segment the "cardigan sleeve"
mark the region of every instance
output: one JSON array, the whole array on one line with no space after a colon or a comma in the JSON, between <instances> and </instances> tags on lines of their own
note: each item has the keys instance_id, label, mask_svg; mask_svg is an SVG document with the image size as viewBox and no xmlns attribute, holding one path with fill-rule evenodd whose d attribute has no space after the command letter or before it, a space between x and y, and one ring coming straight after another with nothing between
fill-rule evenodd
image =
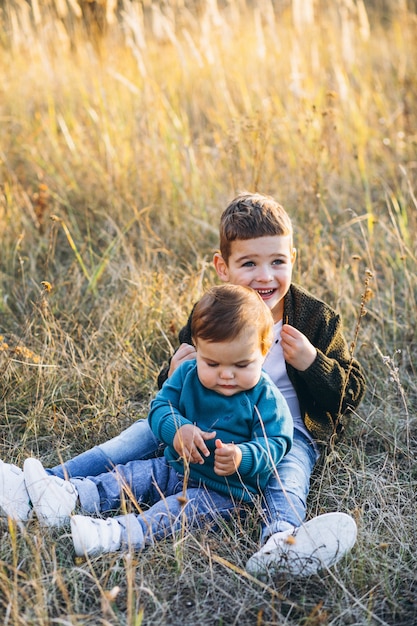
<instances>
[{"instance_id":1,"label":"cardigan sleeve","mask_svg":"<svg viewBox=\"0 0 417 626\"><path fill-rule=\"evenodd\" d=\"M301 373L287 363L288 375L295 388L303 417L307 427L318 441L327 440L330 435L342 428L341 420L343 416L356 409L363 397L366 385L364 373L359 363L351 354L343 333L341 317L328 305L294 283L284 299L284 319L303 333L315 347L317 352L316 359L308 369Z\"/></svg>"},{"instance_id":2,"label":"cardigan sleeve","mask_svg":"<svg viewBox=\"0 0 417 626\"><path fill-rule=\"evenodd\" d=\"M363 396L365 388L365 379L362 369L357 360L351 356L342 332L340 316L336 315L324 323L320 333L322 340L321 344L316 348L317 354L315 361L306 371L298 373L305 382L317 406L328 411L334 415L342 414L349 410L355 409L359 404ZM323 339L327 338L326 344Z\"/></svg>"}]
</instances>

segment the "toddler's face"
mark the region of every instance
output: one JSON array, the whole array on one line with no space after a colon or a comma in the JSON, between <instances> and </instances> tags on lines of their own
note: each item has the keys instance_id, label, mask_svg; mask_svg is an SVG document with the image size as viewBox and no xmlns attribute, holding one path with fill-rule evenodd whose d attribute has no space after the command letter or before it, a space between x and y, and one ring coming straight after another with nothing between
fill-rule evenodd
<instances>
[{"instance_id":1,"label":"toddler's face","mask_svg":"<svg viewBox=\"0 0 417 626\"><path fill-rule=\"evenodd\" d=\"M251 287L258 292L271 311L275 322L283 318L283 299L291 284L293 266L295 261L296 252L292 245L292 236L276 236L262 237L246 240L237 240L231 243L231 253L227 265L220 255L215 255L214 262L216 270L221 280L235 284Z\"/></svg>"},{"instance_id":2,"label":"toddler's face","mask_svg":"<svg viewBox=\"0 0 417 626\"><path fill-rule=\"evenodd\" d=\"M211 342L201 339L197 339L196 352L197 370L200 381L205 387L226 396L232 396L239 392L253 388L257 383L261 375L262 365L264 360L259 343L259 337L256 329L248 328L231 341L219 342Z\"/></svg>"}]
</instances>

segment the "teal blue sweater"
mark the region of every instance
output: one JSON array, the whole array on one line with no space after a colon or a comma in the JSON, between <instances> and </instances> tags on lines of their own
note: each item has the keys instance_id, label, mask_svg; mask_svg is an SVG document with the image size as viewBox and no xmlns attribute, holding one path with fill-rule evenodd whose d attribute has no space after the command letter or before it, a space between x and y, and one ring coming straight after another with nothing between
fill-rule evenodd
<instances>
[{"instance_id":1,"label":"teal blue sweater","mask_svg":"<svg viewBox=\"0 0 417 626\"><path fill-rule=\"evenodd\" d=\"M317 350L317 357L311 366L304 371L298 371L287 363L286 367L289 378L295 389L305 424L317 442L326 442L336 432L342 431L346 416L357 408L365 392L365 376L362 368L356 359L351 356L349 346L343 334L341 317L329 306L299 286L292 284L284 298L283 321L294 327L304 334ZM192 312L186 325L179 333L179 344L184 343L192 344L191 331ZM159 388L168 377L169 365L162 369L158 377Z\"/></svg>"},{"instance_id":2,"label":"teal blue sweater","mask_svg":"<svg viewBox=\"0 0 417 626\"><path fill-rule=\"evenodd\" d=\"M174 467L179 473L184 474L184 466L173 446L173 440L178 429L185 424L194 424L204 431L211 432L216 431L216 437L227 443L236 443L242 451L242 460L237 472L227 477L217 475L214 471L214 439L205 442L210 452L210 456L204 459L204 464L190 464L190 478L201 481L209 488L244 501L251 501L250 494L259 493L263 490L276 466L292 446L293 424L291 414L282 395L265 372L257 385L250 390L227 397L204 387L198 379L196 361L185 361L165 383L151 404L149 416L149 422L155 436L167 445L164 453L168 463Z\"/></svg>"}]
</instances>

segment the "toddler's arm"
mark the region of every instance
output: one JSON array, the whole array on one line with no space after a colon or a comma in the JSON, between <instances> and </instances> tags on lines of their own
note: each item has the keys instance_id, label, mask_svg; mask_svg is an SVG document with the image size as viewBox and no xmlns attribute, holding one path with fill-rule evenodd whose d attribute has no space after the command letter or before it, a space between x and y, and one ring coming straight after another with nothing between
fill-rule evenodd
<instances>
[{"instance_id":1,"label":"toddler's arm","mask_svg":"<svg viewBox=\"0 0 417 626\"><path fill-rule=\"evenodd\" d=\"M238 470L243 482L250 484L258 489L264 490L269 478L283 457L291 449L293 436L293 420L287 404L281 393L267 376L268 379L255 404L252 431L250 440L237 445L242 455Z\"/></svg>"}]
</instances>

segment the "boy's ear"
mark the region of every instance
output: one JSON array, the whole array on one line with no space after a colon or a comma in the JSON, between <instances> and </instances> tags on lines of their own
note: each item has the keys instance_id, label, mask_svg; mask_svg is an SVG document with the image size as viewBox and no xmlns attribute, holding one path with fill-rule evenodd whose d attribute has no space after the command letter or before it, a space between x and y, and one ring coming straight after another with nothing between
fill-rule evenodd
<instances>
[{"instance_id":1,"label":"boy's ear","mask_svg":"<svg viewBox=\"0 0 417 626\"><path fill-rule=\"evenodd\" d=\"M294 264L296 259L297 254L297 250L294 246L292 250L291 260L292 264Z\"/></svg>"},{"instance_id":2,"label":"boy's ear","mask_svg":"<svg viewBox=\"0 0 417 626\"><path fill-rule=\"evenodd\" d=\"M227 265L220 252L215 252L213 259L213 263L217 274L220 279L224 282L229 282L229 274Z\"/></svg>"}]
</instances>

